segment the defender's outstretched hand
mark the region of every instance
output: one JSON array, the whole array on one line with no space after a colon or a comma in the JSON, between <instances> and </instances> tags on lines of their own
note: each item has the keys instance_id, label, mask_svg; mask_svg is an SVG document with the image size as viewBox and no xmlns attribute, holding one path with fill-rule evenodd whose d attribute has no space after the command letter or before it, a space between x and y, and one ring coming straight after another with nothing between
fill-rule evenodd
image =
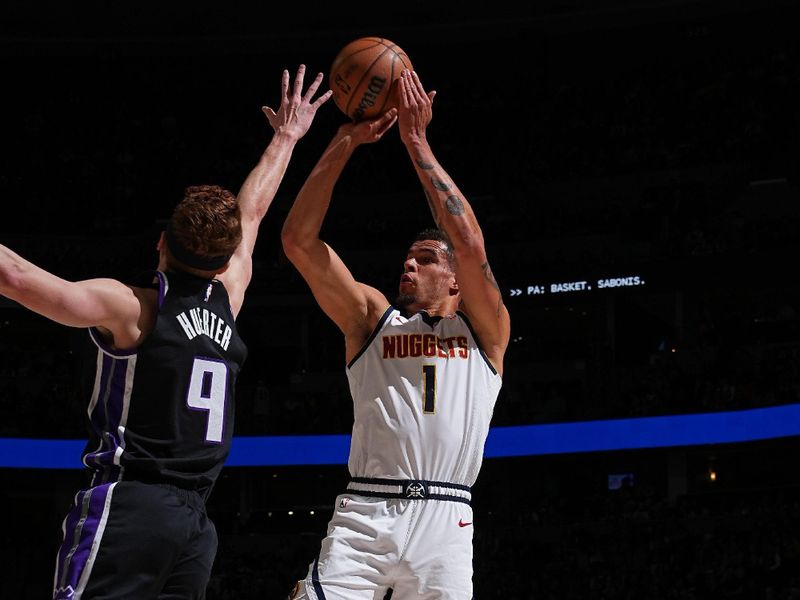
<instances>
[{"instance_id":1,"label":"defender's outstretched hand","mask_svg":"<svg viewBox=\"0 0 800 600\"><path fill-rule=\"evenodd\" d=\"M333 92L330 89L316 99L312 101L323 79L323 73L319 73L303 95L302 91L306 66L301 64L298 69L292 88L292 93L289 97L290 78L288 70L283 71L281 86L281 104L277 112L267 106L261 108L275 132L282 132L296 139L303 137L309 128L319 107L329 100Z\"/></svg>"},{"instance_id":2,"label":"defender's outstretched hand","mask_svg":"<svg viewBox=\"0 0 800 600\"><path fill-rule=\"evenodd\" d=\"M278 111L263 105L262 110L274 132L269 144L256 165L251 171L242 185L237 198L241 213L242 241L231 260L227 271L220 274L219 279L223 281L228 291L234 316L238 313L244 299L244 294L252 276L252 256L261 222L272 202L286 171L295 145L308 131L318 110L333 94L330 90L314 99L324 75L319 73L303 94L303 86L306 67L301 63L291 87L288 69L282 72L280 105Z\"/></svg>"}]
</instances>

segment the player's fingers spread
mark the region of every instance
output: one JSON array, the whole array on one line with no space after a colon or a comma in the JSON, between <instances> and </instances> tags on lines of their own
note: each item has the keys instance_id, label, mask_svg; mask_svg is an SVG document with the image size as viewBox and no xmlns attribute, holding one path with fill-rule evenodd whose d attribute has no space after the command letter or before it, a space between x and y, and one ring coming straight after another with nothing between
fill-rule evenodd
<instances>
[{"instance_id":1,"label":"player's fingers spread","mask_svg":"<svg viewBox=\"0 0 800 600\"><path fill-rule=\"evenodd\" d=\"M314 95L319 87L323 79L323 75L320 71L315 78L309 86L304 97L305 100L310 102L311 99Z\"/></svg>"},{"instance_id":2,"label":"player's fingers spread","mask_svg":"<svg viewBox=\"0 0 800 600\"><path fill-rule=\"evenodd\" d=\"M295 78L293 91L295 96L300 99L303 84L305 69L305 65L301 64L298 68Z\"/></svg>"},{"instance_id":3,"label":"player's fingers spread","mask_svg":"<svg viewBox=\"0 0 800 600\"><path fill-rule=\"evenodd\" d=\"M283 70L281 85L281 95L283 99L286 99L288 94L289 80L289 71L286 69Z\"/></svg>"},{"instance_id":4,"label":"player's fingers spread","mask_svg":"<svg viewBox=\"0 0 800 600\"><path fill-rule=\"evenodd\" d=\"M328 90L315 101L313 102L312 106L315 110L330 99L332 96L333 92L332 90Z\"/></svg>"},{"instance_id":5,"label":"player's fingers spread","mask_svg":"<svg viewBox=\"0 0 800 600\"><path fill-rule=\"evenodd\" d=\"M273 117L276 115L275 111L271 108L266 106L262 106L261 111L269 118Z\"/></svg>"}]
</instances>

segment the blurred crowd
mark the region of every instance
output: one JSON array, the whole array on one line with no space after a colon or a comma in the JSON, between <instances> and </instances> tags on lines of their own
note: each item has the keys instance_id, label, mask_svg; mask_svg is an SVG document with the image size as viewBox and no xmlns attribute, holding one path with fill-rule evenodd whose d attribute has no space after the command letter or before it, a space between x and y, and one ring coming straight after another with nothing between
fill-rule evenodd
<instances>
[{"instance_id":1,"label":"blurred crowd","mask_svg":"<svg viewBox=\"0 0 800 600\"><path fill-rule=\"evenodd\" d=\"M560 600L589 597L603 599L659 598L665 600L735 599L740 600L793 600L800 597L800 536L798 532L800 505L796 491L771 491L680 497L672 504L652 491L633 486L611 491L593 498L562 498L544 501L532 511L493 511L492 525L484 527L476 548L477 562L480 566L476 596L501 599L527 590L524 597ZM535 567L509 569L507 565L519 564L518 556L527 556Z\"/></svg>"},{"instance_id":2,"label":"blurred crowd","mask_svg":"<svg viewBox=\"0 0 800 600\"><path fill-rule=\"evenodd\" d=\"M688 495L669 501L650 488L633 486L600 492L532 498L496 497L487 513L477 514L475 545L475 597L487 600L512 597L548 600L596 599L601 600L629 600L648 598L663 600L797 600L800 596L800 500L797 489L760 490ZM319 551L319 542L324 533L324 520L292 532L270 532L267 513L259 513L251 522L261 522L261 527L248 525L246 532L225 532L209 590L209 600L282 598L297 579L304 577L309 563Z\"/></svg>"},{"instance_id":3,"label":"blurred crowd","mask_svg":"<svg viewBox=\"0 0 800 600\"><path fill-rule=\"evenodd\" d=\"M544 321L529 323L524 316L518 319L505 363L504 384L494 412L493 425L510 425L737 410L800 402L800 323L790 303L771 319L764 312L727 314L722 306L703 309L706 329L692 322L687 327L693 331L681 341L669 337L676 323L655 322L644 337L627 340L606 336L593 340L585 330L562 329L558 319L549 325L544 307L528 309ZM273 311L269 320L241 324L251 351L237 385L237 430L240 435L348 433L352 422L352 405L345 375L340 333L310 304L301 311ZM0 435L31 437L85 437L85 412L93 382L94 349L85 330L70 330L24 314L19 308L0 309ZM632 329L649 327L633 320Z\"/></svg>"},{"instance_id":4,"label":"blurred crowd","mask_svg":"<svg viewBox=\"0 0 800 600\"><path fill-rule=\"evenodd\" d=\"M514 252L519 245L498 234L509 226L489 215L485 229L494 266L512 317L512 339L506 358L504 384L495 412L494 425L645 416L753 408L800 401L800 281L785 264L800 248L789 232L798 228L800 213L786 203L788 184L767 192L744 187L727 202L710 202L688 231L679 210L661 215L659 229L669 233L660 248L672 248L668 257L657 253L658 237L642 242L623 239L611 246L591 234L567 233L555 246L564 248L566 238L582 249L565 257L539 243L534 253ZM238 425L241 435L348 432L353 414L345 377L342 336L315 305L306 285L277 250L268 246L256 260L254 282L238 324L251 352L238 382ZM0 410L2 434L72 437L83 435L82 417L92 382L93 351L86 332L57 326L7 303L0 307ZM112 275L124 278L153 263L146 257L153 231L144 236L121 237L98 253L95 240L55 238L42 245L38 236L16 235L12 241L20 253L68 278ZM583 279L593 274L641 274L648 283L639 287L523 298L509 296L510 288L558 277L558 273ZM402 251L395 257L382 250L359 251L346 243L341 251L360 279L374 284L392 298L402 266ZM760 213L749 216L737 231L718 227L744 195L757 204ZM652 210L626 216L630 228L652 231ZM706 184L681 193L689 204L697 207L706 190L720 187ZM613 245L624 263L595 261L594 251L607 254ZM698 253L698 240L716 240ZM692 244L675 241L674 236L692 238ZM583 272L574 266L583 260Z\"/></svg>"},{"instance_id":5,"label":"blurred crowd","mask_svg":"<svg viewBox=\"0 0 800 600\"><path fill-rule=\"evenodd\" d=\"M505 109L510 91L498 86L475 86L452 65L451 78L437 82L439 111L430 131L445 165L471 200L483 228L489 255L512 317L512 335L495 425L728 410L798 401L800 282L789 265L799 249L800 207L796 201L800 143L800 59L787 24L755 15L707 22L680 22L627 29L609 41L604 30L584 32L580 48L599 42L594 54L564 48L572 33L545 35L531 52L542 59L521 72L513 61L496 64L496 76L532 90L512 127L469 127L476 114ZM32 150L23 162L0 172L3 193L47 208L1 222L2 241L31 260L68 279L102 276L125 278L154 264L159 223L186 185L207 177L236 189L263 145L266 126L239 110L222 111L198 130L196 107L178 101L197 92L189 85L156 109L137 104L136 95L169 83L170 64L135 71L143 85L114 104L115 114L136 113L130 122L114 121L106 103L80 104L80 85L67 88L74 108L108 116L110 124L76 139L46 94L30 101L13 125ZM351 415L340 336L313 303L307 287L282 254L278 233L288 206L325 138L320 136L299 150L264 225L255 257L254 277L239 325L252 352L239 381L239 422L241 434L348 432ZM323 234L360 278L394 297L408 239L431 221L412 173L398 176L407 160L396 142L389 141L354 160L340 183ZM0 305L1 432L7 435L81 435L74 409L87 394L85 334L65 333L22 317L12 305ZM555 297L510 297L510 290L530 284L635 273L648 281L642 288ZM50 178L31 188L43 149L57 155ZM111 57L87 75L76 66L75 78L118 77ZM501 47L526 48L530 38L508 32ZM341 115L332 110L320 118L320 130L332 129ZM443 66L432 52L427 69L436 74ZM214 138L215 152L210 159L202 142ZM217 56L206 67L223 68L226 58ZM741 31L767 31L771 34L742 38ZM138 59L118 57L127 70ZM198 66L187 60L187 79Z\"/></svg>"},{"instance_id":6,"label":"blurred crowd","mask_svg":"<svg viewBox=\"0 0 800 600\"><path fill-rule=\"evenodd\" d=\"M510 224L490 209L483 221L491 258L512 318L512 339L506 357L504 380L493 423L503 425L689 413L752 408L800 402L800 281L787 265L800 248L793 233L800 227L800 210L790 197L797 191L789 182L758 187L712 182L713 170L707 170L705 184L673 184L672 192L634 184L629 177L617 183L618 196L639 198L638 210L625 214L626 231L650 232L624 236L613 221L595 221L593 231L567 228L565 222L593 203L577 200L563 204L574 209L557 220L555 207L548 219L559 236L526 252L527 245L507 238ZM349 432L352 410L344 369L344 351L340 333L316 306L305 284L272 241L257 254L253 284L238 323L250 353L238 383L238 427L241 435ZM86 332L57 326L7 303L0 305L0 412L2 435L83 436L82 419L92 382L93 351ZM146 257L158 232L153 228L144 235L109 239L107 244L88 239L14 235L8 244L30 259L68 278L113 275L124 279L155 261ZM402 267L403 243L394 250L356 244L346 233L358 225L350 218L331 223L330 236L343 242L340 251L361 280L374 284L392 299ZM646 285L573 294L513 297L508 290L534 283L582 278L640 273ZM681 199L655 210L652 194ZM746 218L734 217L736 207L751 210ZM568 195L571 189L556 189L555 194Z\"/></svg>"}]
</instances>

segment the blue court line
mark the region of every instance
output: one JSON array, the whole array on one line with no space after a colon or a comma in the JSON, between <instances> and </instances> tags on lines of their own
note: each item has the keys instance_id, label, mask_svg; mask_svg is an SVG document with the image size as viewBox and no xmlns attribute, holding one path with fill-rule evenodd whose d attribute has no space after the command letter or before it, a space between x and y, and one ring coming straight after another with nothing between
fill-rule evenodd
<instances>
[{"instance_id":1,"label":"blue court line","mask_svg":"<svg viewBox=\"0 0 800 600\"><path fill-rule=\"evenodd\" d=\"M495 428L490 433L484 453L486 458L607 451L747 442L800 435L800 403L773 407L736 411L669 416Z\"/></svg>"},{"instance_id":2,"label":"blue court line","mask_svg":"<svg viewBox=\"0 0 800 600\"><path fill-rule=\"evenodd\" d=\"M773 407L738 411L684 415L491 428L484 452L486 458L558 454L747 442L800 435L800 403ZM346 464L350 445L350 435L235 437L226 466L334 465ZM0 467L21 468L72 469L81 468L80 456L86 440L61 440L0 438Z\"/></svg>"}]
</instances>

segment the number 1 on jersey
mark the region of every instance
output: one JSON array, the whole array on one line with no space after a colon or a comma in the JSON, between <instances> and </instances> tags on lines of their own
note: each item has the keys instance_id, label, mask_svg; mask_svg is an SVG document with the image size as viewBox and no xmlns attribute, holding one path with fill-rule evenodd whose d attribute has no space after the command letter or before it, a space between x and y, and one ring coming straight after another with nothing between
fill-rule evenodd
<instances>
[{"instance_id":1,"label":"number 1 on jersey","mask_svg":"<svg viewBox=\"0 0 800 600\"><path fill-rule=\"evenodd\" d=\"M208 359L195 358L191 375L187 401L188 407L208 411L208 420L205 439L209 442L222 443L228 370L225 363Z\"/></svg>"},{"instance_id":2,"label":"number 1 on jersey","mask_svg":"<svg viewBox=\"0 0 800 600\"><path fill-rule=\"evenodd\" d=\"M436 374L436 365L423 365L423 378L424 382L423 399L423 414L431 414L435 413Z\"/></svg>"}]
</instances>

